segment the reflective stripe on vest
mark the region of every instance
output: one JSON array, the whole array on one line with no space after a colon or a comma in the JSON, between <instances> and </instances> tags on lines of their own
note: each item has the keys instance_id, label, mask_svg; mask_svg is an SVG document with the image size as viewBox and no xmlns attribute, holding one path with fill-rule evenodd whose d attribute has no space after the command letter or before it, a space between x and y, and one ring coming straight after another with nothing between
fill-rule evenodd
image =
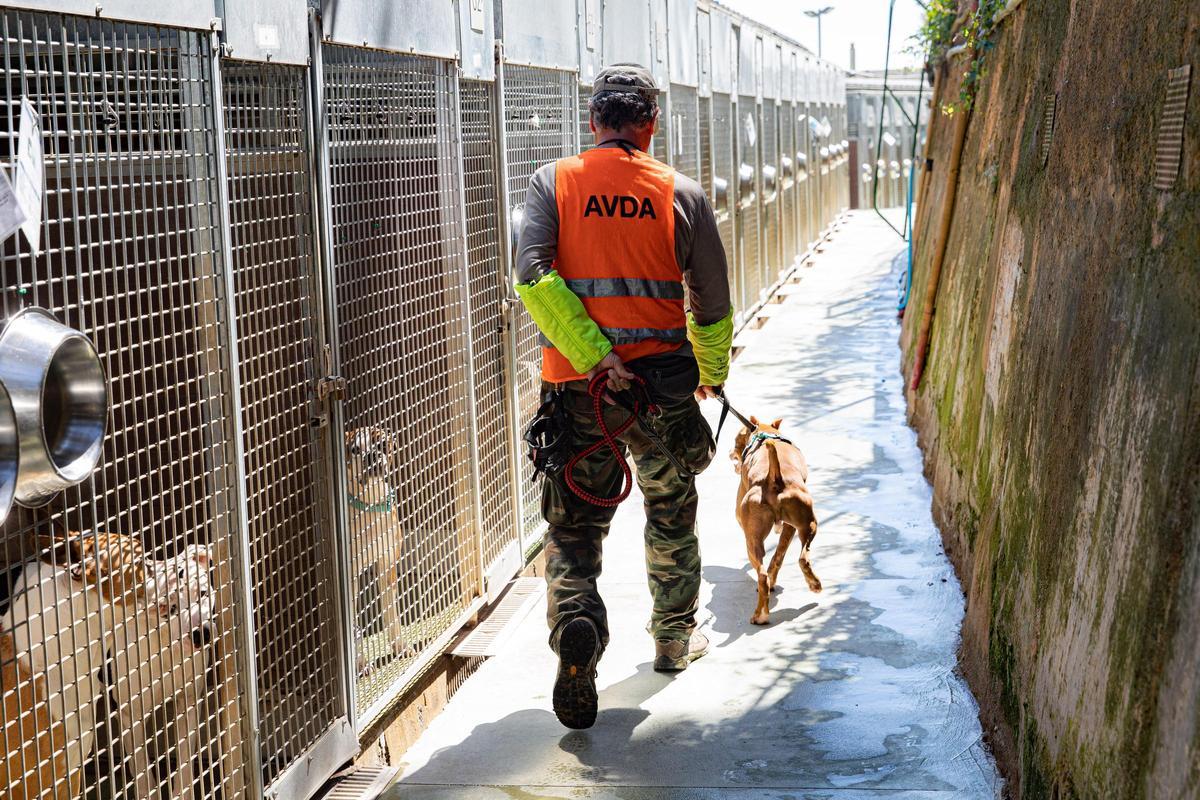
<instances>
[{"instance_id":1,"label":"reflective stripe on vest","mask_svg":"<svg viewBox=\"0 0 1200 800\"><path fill-rule=\"evenodd\" d=\"M624 361L676 349L687 339L682 276L675 256L674 169L637 150L630 154L619 148L600 148L556 162L555 186L559 223L557 256L554 268L581 302ZM562 355L543 339L542 377L552 383L582 378Z\"/></svg>"}]
</instances>

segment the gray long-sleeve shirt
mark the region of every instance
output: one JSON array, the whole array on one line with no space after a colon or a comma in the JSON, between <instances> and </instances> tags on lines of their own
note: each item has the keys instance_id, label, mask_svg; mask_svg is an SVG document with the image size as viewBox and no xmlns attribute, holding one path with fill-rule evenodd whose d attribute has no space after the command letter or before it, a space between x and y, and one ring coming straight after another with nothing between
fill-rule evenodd
<instances>
[{"instance_id":1,"label":"gray long-sleeve shirt","mask_svg":"<svg viewBox=\"0 0 1200 800\"><path fill-rule=\"evenodd\" d=\"M726 258L714 214L705 192L695 180L676 172L674 188L675 254L687 291L689 309L699 325L710 325L723 319L730 312L730 293ZM550 163L538 169L531 179L526 198L523 223L517 247L516 272L518 282L527 283L550 271L556 257L559 224L555 185L556 163ZM605 143L599 147L618 147L617 143Z\"/></svg>"}]
</instances>

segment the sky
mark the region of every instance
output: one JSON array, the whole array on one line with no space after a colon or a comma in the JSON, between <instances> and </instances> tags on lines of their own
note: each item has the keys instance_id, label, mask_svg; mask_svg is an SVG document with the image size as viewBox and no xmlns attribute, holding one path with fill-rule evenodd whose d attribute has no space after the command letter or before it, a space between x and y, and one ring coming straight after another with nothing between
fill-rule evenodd
<instances>
[{"instance_id":1,"label":"sky","mask_svg":"<svg viewBox=\"0 0 1200 800\"><path fill-rule=\"evenodd\" d=\"M770 26L817 52L817 22L804 15L803 11L831 6L833 10L821 17L823 58L849 69L849 52L851 42L856 45L856 68L862 70L883 69L887 38L889 0L719 0L722 4L750 18ZM920 60L917 56L902 52L911 45L910 37L920 28L922 11L916 0L895 0L892 36L892 67L919 66Z\"/></svg>"}]
</instances>

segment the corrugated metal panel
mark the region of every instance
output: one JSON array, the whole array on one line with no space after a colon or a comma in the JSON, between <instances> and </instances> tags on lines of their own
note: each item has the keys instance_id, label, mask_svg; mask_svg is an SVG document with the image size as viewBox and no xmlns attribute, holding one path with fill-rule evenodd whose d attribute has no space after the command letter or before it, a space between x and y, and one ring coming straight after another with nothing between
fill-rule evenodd
<instances>
[{"instance_id":1,"label":"corrugated metal panel","mask_svg":"<svg viewBox=\"0 0 1200 800\"><path fill-rule=\"evenodd\" d=\"M668 3L669 17L669 46L670 82L696 87L700 80L697 53L698 20L695 0L672 0ZM702 20L707 23L706 13Z\"/></svg>"},{"instance_id":2,"label":"corrugated metal panel","mask_svg":"<svg viewBox=\"0 0 1200 800\"><path fill-rule=\"evenodd\" d=\"M470 79L493 80L495 76L494 39L494 0L459 0L459 30L462 76Z\"/></svg>"},{"instance_id":3,"label":"corrugated metal panel","mask_svg":"<svg viewBox=\"0 0 1200 800\"><path fill-rule=\"evenodd\" d=\"M59 13L118 22L132 22L171 27L208 30L217 15L213 0L199 0L183 3L161 2L157 0L107 0L100 2L93 0L14 0L5 4L10 7Z\"/></svg>"},{"instance_id":4,"label":"corrugated metal panel","mask_svg":"<svg viewBox=\"0 0 1200 800\"><path fill-rule=\"evenodd\" d=\"M651 13L651 23L649 31L651 50L651 61L648 65L657 82L660 89L666 89L670 84L668 20L667 0L649 0Z\"/></svg>"},{"instance_id":5,"label":"corrugated metal panel","mask_svg":"<svg viewBox=\"0 0 1200 800\"><path fill-rule=\"evenodd\" d=\"M697 41L696 45L698 64L698 89L701 97L710 97L712 92L712 25L708 11L700 11L697 15Z\"/></svg>"},{"instance_id":6,"label":"corrugated metal panel","mask_svg":"<svg viewBox=\"0 0 1200 800\"><path fill-rule=\"evenodd\" d=\"M580 57L579 62L580 81L587 83L593 81L603 64L603 39L601 30L602 20L602 0L577 0L577 32Z\"/></svg>"},{"instance_id":7,"label":"corrugated metal panel","mask_svg":"<svg viewBox=\"0 0 1200 800\"><path fill-rule=\"evenodd\" d=\"M761 88L761 44L756 48L756 42L761 42L758 31L751 25L743 22L739 27L734 27L738 32L738 53L736 78L737 82L737 92L741 95L755 98L759 95Z\"/></svg>"},{"instance_id":8,"label":"corrugated metal panel","mask_svg":"<svg viewBox=\"0 0 1200 800\"><path fill-rule=\"evenodd\" d=\"M501 4L503 20L504 58L508 63L564 70L576 70L578 66L578 41L576 31L577 10L574 3L563 0L506 0Z\"/></svg>"},{"instance_id":9,"label":"corrugated metal panel","mask_svg":"<svg viewBox=\"0 0 1200 800\"><path fill-rule=\"evenodd\" d=\"M652 61L651 42L651 22L650 9L647 0L604 0L602 15L603 57L605 64L628 62L637 63L649 67Z\"/></svg>"},{"instance_id":10,"label":"corrugated metal panel","mask_svg":"<svg viewBox=\"0 0 1200 800\"><path fill-rule=\"evenodd\" d=\"M323 36L327 42L375 48L394 52L424 55L452 59L458 56L458 37L455 4L441 0L406 0L402 4L389 0L357 0L353 4L334 0L321 0L321 17Z\"/></svg>"},{"instance_id":11,"label":"corrugated metal panel","mask_svg":"<svg viewBox=\"0 0 1200 800\"><path fill-rule=\"evenodd\" d=\"M224 36L230 54L240 60L265 61L284 64L306 65L309 57L309 41L308 6L305 0L228 0L224 5Z\"/></svg>"},{"instance_id":12,"label":"corrugated metal panel","mask_svg":"<svg viewBox=\"0 0 1200 800\"><path fill-rule=\"evenodd\" d=\"M730 16L715 6L710 13L711 33L711 61L712 89L714 93L730 94L736 92L738 49L735 30Z\"/></svg>"}]
</instances>

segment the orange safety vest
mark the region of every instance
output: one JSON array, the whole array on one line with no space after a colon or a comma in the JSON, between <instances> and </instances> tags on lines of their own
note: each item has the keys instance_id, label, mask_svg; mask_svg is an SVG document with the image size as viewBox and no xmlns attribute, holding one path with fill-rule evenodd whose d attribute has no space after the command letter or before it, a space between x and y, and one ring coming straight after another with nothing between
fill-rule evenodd
<instances>
[{"instance_id":1,"label":"orange safety vest","mask_svg":"<svg viewBox=\"0 0 1200 800\"><path fill-rule=\"evenodd\" d=\"M556 162L555 184L559 229L555 270L582 302L589 316L601 329L623 361L678 349L687 338L683 280L675 255L674 170L645 153L614 147L594 149ZM543 336L542 379L557 383L583 378Z\"/></svg>"}]
</instances>

